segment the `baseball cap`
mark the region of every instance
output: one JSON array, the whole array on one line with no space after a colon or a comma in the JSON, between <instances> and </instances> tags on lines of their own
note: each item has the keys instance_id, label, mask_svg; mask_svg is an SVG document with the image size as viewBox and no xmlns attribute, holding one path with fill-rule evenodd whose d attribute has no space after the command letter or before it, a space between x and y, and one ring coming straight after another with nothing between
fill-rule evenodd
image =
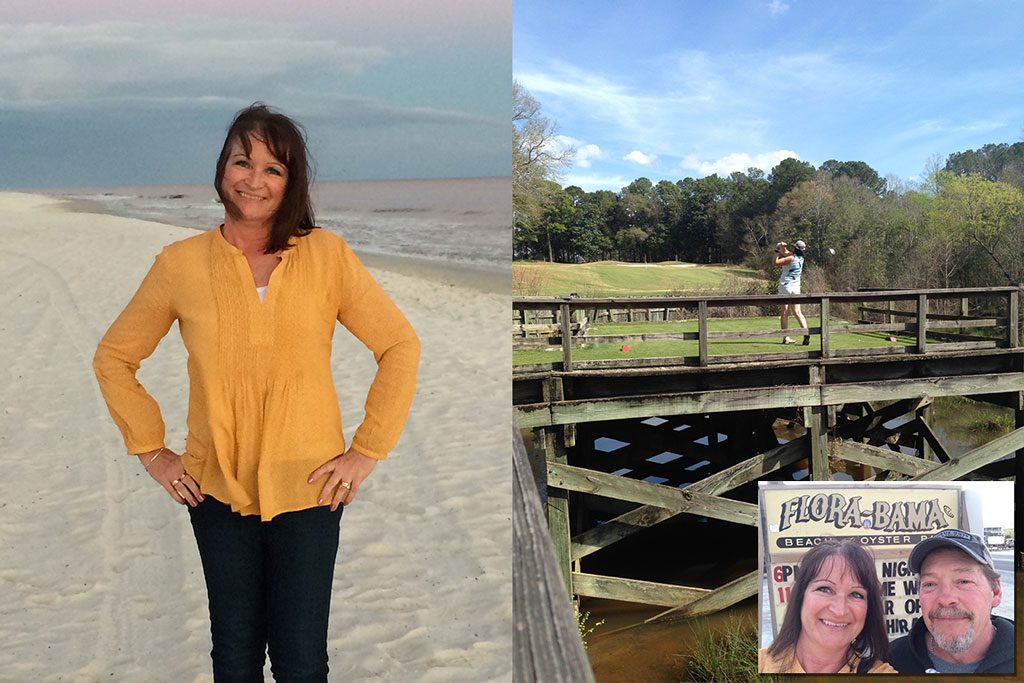
<instances>
[{"instance_id":1,"label":"baseball cap","mask_svg":"<svg viewBox=\"0 0 1024 683\"><path fill-rule=\"evenodd\" d=\"M795 247L801 250L802 251L806 250L807 247L806 243L802 240L798 239L795 243Z\"/></svg>"},{"instance_id":2,"label":"baseball cap","mask_svg":"<svg viewBox=\"0 0 1024 683\"><path fill-rule=\"evenodd\" d=\"M920 568L925 558L930 552L943 547L951 547L961 550L980 563L986 565L995 570L993 559L987 547L979 536L957 529L945 529L930 537L919 542L911 551L908 561L909 568L915 573L920 573Z\"/></svg>"}]
</instances>

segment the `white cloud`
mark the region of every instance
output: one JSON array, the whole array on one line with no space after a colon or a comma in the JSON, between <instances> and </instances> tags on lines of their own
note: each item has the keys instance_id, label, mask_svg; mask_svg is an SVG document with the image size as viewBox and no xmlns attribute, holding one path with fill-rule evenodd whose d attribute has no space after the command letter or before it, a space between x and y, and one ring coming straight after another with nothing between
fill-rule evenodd
<instances>
[{"instance_id":1,"label":"white cloud","mask_svg":"<svg viewBox=\"0 0 1024 683\"><path fill-rule=\"evenodd\" d=\"M586 143L574 137L563 135L557 135L554 141L556 148L564 149L571 147L575 149L575 154L573 160L574 165L580 168L590 168L592 160L605 158L605 153L598 145L590 143Z\"/></svg>"},{"instance_id":2,"label":"white cloud","mask_svg":"<svg viewBox=\"0 0 1024 683\"><path fill-rule=\"evenodd\" d=\"M638 150L634 150L623 157L623 160L628 161L645 166L649 165L658 157L655 155L648 155Z\"/></svg>"},{"instance_id":3,"label":"white cloud","mask_svg":"<svg viewBox=\"0 0 1024 683\"><path fill-rule=\"evenodd\" d=\"M623 176L614 176L587 174L566 174L562 182L565 187L575 185L588 192L592 192L598 190L609 190L615 192L619 191L630 183L633 179L627 179Z\"/></svg>"},{"instance_id":4,"label":"white cloud","mask_svg":"<svg viewBox=\"0 0 1024 683\"><path fill-rule=\"evenodd\" d=\"M369 69L393 58L383 47L359 47L328 40L309 39L298 29L271 23L182 20L171 23L104 22L63 25L46 24L0 25L0 105L9 107L46 105L57 102L95 101L127 96L157 100L178 97L223 97L227 99L242 90L265 90L268 80L294 82L304 79L325 86L342 78L359 78ZM298 73L310 78L298 79Z\"/></svg>"},{"instance_id":5,"label":"white cloud","mask_svg":"<svg viewBox=\"0 0 1024 683\"><path fill-rule=\"evenodd\" d=\"M773 15L779 15L785 13L790 9L790 5L782 0L771 0L768 4L769 12Z\"/></svg>"},{"instance_id":6,"label":"white cloud","mask_svg":"<svg viewBox=\"0 0 1024 683\"><path fill-rule=\"evenodd\" d=\"M686 155L680 163L681 169L695 170L701 176L716 174L724 176L736 171L744 172L749 168L758 168L767 173L780 162L787 158L800 158L796 152L786 149L753 155L745 153L733 153L716 160L710 161L701 160L696 154Z\"/></svg>"}]
</instances>

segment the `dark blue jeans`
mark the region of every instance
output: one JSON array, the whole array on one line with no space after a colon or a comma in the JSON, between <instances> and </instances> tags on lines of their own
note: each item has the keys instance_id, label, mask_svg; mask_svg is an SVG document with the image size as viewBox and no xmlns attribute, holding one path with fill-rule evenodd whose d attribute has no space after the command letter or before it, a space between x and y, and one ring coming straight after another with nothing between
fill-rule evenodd
<instances>
[{"instance_id":1,"label":"dark blue jeans","mask_svg":"<svg viewBox=\"0 0 1024 683\"><path fill-rule=\"evenodd\" d=\"M272 674L278 683L326 683L328 671L326 643L334 565L337 553L342 506L335 513L325 506L281 514L268 522L261 522L258 516L242 516L208 495L202 503L189 510L207 585L211 621L213 673L216 683L262 683L265 658L269 650Z\"/></svg>"}]
</instances>

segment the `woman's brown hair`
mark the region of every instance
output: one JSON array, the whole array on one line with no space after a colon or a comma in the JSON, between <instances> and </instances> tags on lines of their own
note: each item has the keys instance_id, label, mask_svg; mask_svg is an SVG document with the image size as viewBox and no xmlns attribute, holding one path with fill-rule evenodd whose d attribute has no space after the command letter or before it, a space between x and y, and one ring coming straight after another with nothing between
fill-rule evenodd
<instances>
[{"instance_id":1,"label":"woman's brown hair","mask_svg":"<svg viewBox=\"0 0 1024 683\"><path fill-rule=\"evenodd\" d=\"M862 586L866 589L867 612L863 629L852 642L851 649L867 662L868 669L874 661L884 660L888 652L889 642L885 626L881 588L872 556L855 540L826 539L804 555L795 573L795 583L790 594L792 598L787 608L780 631L767 651L775 658L795 646L801 631L801 614L805 593L811 581L815 579L828 559L837 556L844 558Z\"/></svg>"},{"instance_id":2,"label":"woman's brown hair","mask_svg":"<svg viewBox=\"0 0 1024 683\"><path fill-rule=\"evenodd\" d=\"M308 156L304 131L298 123L258 101L238 112L229 128L216 167L215 188L228 215L236 219L241 216L237 206L226 197L222 187L225 170L233 143L237 141L249 156L252 150L250 134L264 142L273 156L287 168L287 182L283 199L274 216L271 231L264 253L275 253L289 248L289 239L294 236L305 236L316 226L309 192L313 175Z\"/></svg>"}]
</instances>

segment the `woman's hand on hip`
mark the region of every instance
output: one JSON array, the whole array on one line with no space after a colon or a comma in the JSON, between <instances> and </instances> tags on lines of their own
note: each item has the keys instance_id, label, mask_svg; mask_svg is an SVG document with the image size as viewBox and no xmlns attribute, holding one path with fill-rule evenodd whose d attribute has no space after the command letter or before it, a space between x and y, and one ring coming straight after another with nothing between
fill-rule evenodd
<instances>
[{"instance_id":1,"label":"woman's hand on hip","mask_svg":"<svg viewBox=\"0 0 1024 683\"><path fill-rule=\"evenodd\" d=\"M348 505L353 501L363 480L369 475L377 463L376 459L366 456L350 447L346 452L331 459L312 472L308 480L311 484L326 476L328 477L318 497L318 505L330 504L332 512L336 510L339 504Z\"/></svg>"},{"instance_id":2,"label":"woman's hand on hip","mask_svg":"<svg viewBox=\"0 0 1024 683\"><path fill-rule=\"evenodd\" d=\"M174 501L182 505L187 504L194 507L204 499L200 491L199 485L185 470L181 462L181 457L169 449L162 448L157 451L138 454L140 461L152 478L162 485L171 496Z\"/></svg>"}]
</instances>

